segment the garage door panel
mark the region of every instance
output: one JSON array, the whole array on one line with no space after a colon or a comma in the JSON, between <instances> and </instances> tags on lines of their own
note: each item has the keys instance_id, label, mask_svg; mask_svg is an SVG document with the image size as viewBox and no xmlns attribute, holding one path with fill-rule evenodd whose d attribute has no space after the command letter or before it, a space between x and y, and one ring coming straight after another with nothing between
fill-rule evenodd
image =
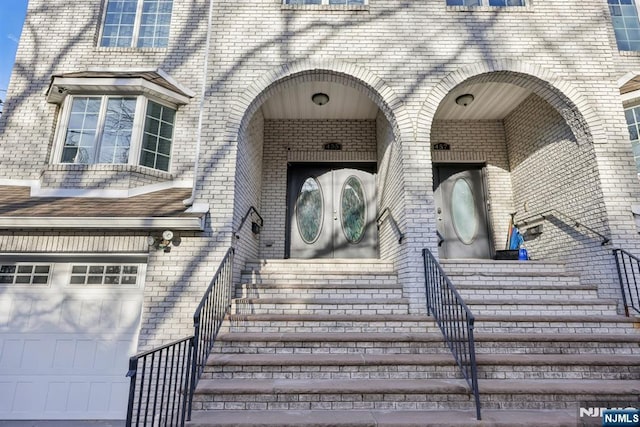
<instances>
[{"instance_id":1,"label":"garage door panel","mask_svg":"<svg viewBox=\"0 0 640 427\"><path fill-rule=\"evenodd\" d=\"M126 410L128 386L128 381L124 376L105 376L103 380L97 381L87 376L68 377L56 376L45 378L36 376L24 377L13 382L0 382L1 392L0 413L12 413L12 419L33 419L34 414L41 414L48 419L88 419L107 418L116 419L123 418Z\"/></svg>"},{"instance_id":2,"label":"garage door panel","mask_svg":"<svg viewBox=\"0 0 640 427\"><path fill-rule=\"evenodd\" d=\"M119 285L69 285L72 268L67 262L53 265L50 283L44 287L17 285L0 289L0 419L123 419L126 414L129 380L126 376L128 358L136 351L143 297L144 266L139 264L137 286Z\"/></svg>"},{"instance_id":3,"label":"garage door panel","mask_svg":"<svg viewBox=\"0 0 640 427\"><path fill-rule=\"evenodd\" d=\"M28 339L18 335L0 334L0 347L2 351L0 359L0 375L10 375L15 373L62 374L66 375L100 373L124 375L126 371L128 358L135 353L135 338L130 335L121 335L107 334L98 338L88 334L59 336L39 334L30 335Z\"/></svg>"}]
</instances>

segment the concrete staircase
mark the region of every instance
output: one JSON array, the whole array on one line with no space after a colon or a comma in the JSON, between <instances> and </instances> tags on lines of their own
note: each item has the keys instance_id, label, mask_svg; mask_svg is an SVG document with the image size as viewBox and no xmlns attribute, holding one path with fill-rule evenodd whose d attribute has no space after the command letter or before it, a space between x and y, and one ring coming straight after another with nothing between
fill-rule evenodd
<instances>
[{"instance_id":1,"label":"concrete staircase","mask_svg":"<svg viewBox=\"0 0 640 427\"><path fill-rule=\"evenodd\" d=\"M576 426L580 402L637 402L640 394L640 321L616 315L615 302L599 300L595 289L580 284L579 278L567 274L562 264L535 262L446 262L442 264L476 316L476 342L483 423L476 422L473 399L437 326L431 317L410 314L391 263L378 260L271 260L247 265L229 318L225 323L196 392L191 426L416 426L437 425Z\"/></svg>"}]
</instances>

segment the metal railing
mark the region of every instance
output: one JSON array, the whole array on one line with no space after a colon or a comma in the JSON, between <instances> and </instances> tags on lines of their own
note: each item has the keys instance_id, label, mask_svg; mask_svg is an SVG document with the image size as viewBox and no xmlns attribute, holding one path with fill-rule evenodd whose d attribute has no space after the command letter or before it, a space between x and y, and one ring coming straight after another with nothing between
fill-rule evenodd
<instances>
[{"instance_id":1,"label":"metal railing","mask_svg":"<svg viewBox=\"0 0 640 427\"><path fill-rule=\"evenodd\" d=\"M263 218L258 211L254 206L250 206L246 213L241 220L240 224L238 228L234 233L234 236L238 239L240 238L239 234L238 234L244 225L249 216L253 213L258 217L260 223L252 221L252 232L255 234L259 234L260 230L264 225L264 221Z\"/></svg>"},{"instance_id":2,"label":"metal railing","mask_svg":"<svg viewBox=\"0 0 640 427\"><path fill-rule=\"evenodd\" d=\"M392 214L390 209L386 206L379 215L376 220L377 229L380 230L382 224L387 220L391 223L398 237L398 243L401 244L405 236L400 229L395 219Z\"/></svg>"},{"instance_id":3,"label":"metal railing","mask_svg":"<svg viewBox=\"0 0 640 427\"><path fill-rule=\"evenodd\" d=\"M620 249L614 249L613 252L616 262L619 279L625 312L626 317L630 317L630 309L640 314L640 258L639 258L624 250Z\"/></svg>"},{"instance_id":4,"label":"metal railing","mask_svg":"<svg viewBox=\"0 0 640 427\"><path fill-rule=\"evenodd\" d=\"M564 218L570 221L571 223L564 223L576 229L583 228L596 235L601 239L601 245L605 245L610 242L610 238L597 231L592 228L581 223L570 216L556 209L550 209L541 213L535 214L519 220L516 222L516 227L526 226L536 221L545 220L549 220L549 217L554 217L560 219Z\"/></svg>"},{"instance_id":5,"label":"metal railing","mask_svg":"<svg viewBox=\"0 0 640 427\"><path fill-rule=\"evenodd\" d=\"M225 316L229 311L231 304L233 280L233 266L234 248L229 248L215 274L194 314L194 335L166 345L130 357L128 377L131 377L130 384L126 426L183 426L186 420L190 420L194 392Z\"/></svg>"},{"instance_id":6,"label":"metal railing","mask_svg":"<svg viewBox=\"0 0 640 427\"><path fill-rule=\"evenodd\" d=\"M186 413L188 394L184 391L191 390L190 377L193 354L193 336L141 353L130 358L127 376L131 378L129 393L126 426L184 425Z\"/></svg>"},{"instance_id":7,"label":"metal railing","mask_svg":"<svg viewBox=\"0 0 640 427\"><path fill-rule=\"evenodd\" d=\"M481 420L481 410L478 385L474 335L474 326L475 318L436 259L428 249L423 250L427 306L428 314L434 317L457 363L475 398L477 420Z\"/></svg>"}]
</instances>

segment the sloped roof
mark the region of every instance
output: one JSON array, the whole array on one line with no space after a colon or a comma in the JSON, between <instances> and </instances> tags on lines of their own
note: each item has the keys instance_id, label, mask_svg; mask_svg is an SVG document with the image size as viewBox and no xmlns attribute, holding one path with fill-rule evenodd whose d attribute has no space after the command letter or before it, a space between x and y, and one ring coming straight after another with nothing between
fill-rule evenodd
<instances>
[{"instance_id":1,"label":"sloped roof","mask_svg":"<svg viewBox=\"0 0 640 427\"><path fill-rule=\"evenodd\" d=\"M173 188L125 198L67 197L30 197L30 187L0 186L0 228L19 228L21 223L26 227L33 228L38 226L38 220L42 219L42 227L48 227L55 223L57 228L65 228L64 224L68 224L66 228L82 228L84 217L89 228L111 228L107 219L113 219L118 225L112 228L128 228L125 224L136 224L130 228L153 228L153 223L162 226L161 222L153 221L153 219L177 219L202 218L204 214L200 212L189 212L182 202L191 196L191 190L187 188ZM126 218L138 221L121 222ZM66 222L55 221L64 218ZM145 223L140 219L148 219ZM186 226L184 228L199 228Z\"/></svg>"}]
</instances>

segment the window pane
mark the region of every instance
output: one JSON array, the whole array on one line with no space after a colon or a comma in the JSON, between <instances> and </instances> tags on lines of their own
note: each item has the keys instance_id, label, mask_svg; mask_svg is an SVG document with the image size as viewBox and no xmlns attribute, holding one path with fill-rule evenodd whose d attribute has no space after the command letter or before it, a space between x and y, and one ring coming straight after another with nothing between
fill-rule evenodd
<instances>
[{"instance_id":1,"label":"window pane","mask_svg":"<svg viewBox=\"0 0 640 427\"><path fill-rule=\"evenodd\" d=\"M609 8L612 19L612 24L616 38L617 44L619 50L640 50L640 22L638 19L637 9L634 0L608 0Z\"/></svg>"},{"instance_id":2,"label":"window pane","mask_svg":"<svg viewBox=\"0 0 640 427\"><path fill-rule=\"evenodd\" d=\"M108 47L130 47L132 44L132 38L137 8L137 0L108 0L102 39L100 45Z\"/></svg>"},{"instance_id":3,"label":"window pane","mask_svg":"<svg viewBox=\"0 0 640 427\"><path fill-rule=\"evenodd\" d=\"M171 18L172 6L173 1L163 0L143 0L140 34L138 42L138 47L166 47L168 44L168 31L162 30L169 27Z\"/></svg>"},{"instance_id":4,"label":"window pane","mask_svg":"<svg viewBox=\"0 0 640 427\"><path fill-rule=\"evenodd\" d=\"M77 97L72 100L71 115L67 127L67 132L63 148L62 163L89 163L93 161L93 155L97 131L98 113L100 109L101 98Z\"/></svg>"},{"instance_id":5,"label":"window pane","mask_svg":"<svg viewBox=\"0 0 640 427\"><path fill-rule=\"evenodd\" d=\"M98 163L128 163L128 157L134 118L136 100L131 98L109 98L107 105L107 109L104 128L101 143L99 159Z\"/></svg>"},{"instance_id":6,"label":"window pane","mask_svg":"<svg viewBox=\"0 0 640 427\"><path fill-rule=\"evenodd\" d=\"M142 150L140 158L140 165L161 170L168 171L169 167L175 115L175 110L156 103L149 100L147 108L147 113L145 121L145 132L143 136L142 146Z\"/></svg>"}]
</instances>

